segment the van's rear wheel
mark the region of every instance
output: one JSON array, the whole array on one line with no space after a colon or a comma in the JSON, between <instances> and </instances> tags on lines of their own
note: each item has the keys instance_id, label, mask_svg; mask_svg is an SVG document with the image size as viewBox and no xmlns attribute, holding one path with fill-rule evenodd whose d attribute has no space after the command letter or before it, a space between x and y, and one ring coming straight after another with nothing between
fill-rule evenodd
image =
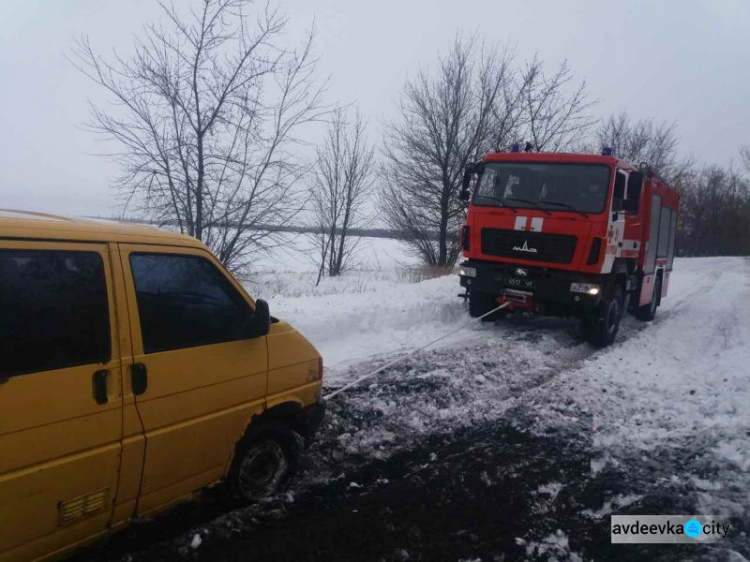
<instances>
[{"instance_id":1,"label":"van's rear wheel","mask_svg":"<svg viewBox=\"0 0 750 562\"><path fill-rule=\"evenodd\" d=\"M624 292L622 286L618 285L614 287L611 295L607 298L603 298L598 308L590 315L583 319L583 326L584 332L589 342L598 347L605 347L613 343L619 329L620 322L623 315L624 299Z\"/></svg>"},{"instance_id":2,"label":"van's rear wheel","mask_svg":"<svg viewBox=\"0 0 750 562\"><path fill-rule=\"evenodd\" d=\"M235 458L224 486L225 498L231 504L248 504L264 499L280 491L289 481L296 471L299 460L299 447L296 437L290 428L279 422L270 422L249 433L238 445Z\"/></svg>"},{"instance_id":3,"label":"van's rear wheel","mask_svg":"<svg viewBox=\"0 0 750 562\"><path fill-rule=\"evenodd\" d=\"M479 317L489 312L498 306L499 306L496 296L492 294L472 290L469 295L469 310L470 316L474 318ZM498 314L493 314L485 318L485 320L491 320L500 315Z\"/></svg>"}]
</instances>

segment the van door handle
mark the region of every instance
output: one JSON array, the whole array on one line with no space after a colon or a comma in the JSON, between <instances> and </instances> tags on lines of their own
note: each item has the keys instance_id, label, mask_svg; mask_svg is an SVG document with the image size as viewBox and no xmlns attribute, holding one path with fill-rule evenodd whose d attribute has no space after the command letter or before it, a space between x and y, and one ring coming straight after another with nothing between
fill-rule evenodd
<instances>
[{"instance_id":1,"label":"van door handle","mask_svg":"<svg viewBox=\"0 0 750 562\"><path fill-rule=\"evenodd\" d=\"M107 380L108 370L99 370L94 373L93 378L93 390L94 398L97 404L102 405L108 403L107 384Z\"/></svg>"},{"instance_id":2,"label":"van door handle","mask_svg":"<svg viewBox=\"0 0 750 562\"><path fill-rule=\"evenodd\" d=\"M131 385L133 394L140 395L146 391L148 386L148 378L146 365L142 363L134 363L131 368Z\"/></svg>"}]
</instances>

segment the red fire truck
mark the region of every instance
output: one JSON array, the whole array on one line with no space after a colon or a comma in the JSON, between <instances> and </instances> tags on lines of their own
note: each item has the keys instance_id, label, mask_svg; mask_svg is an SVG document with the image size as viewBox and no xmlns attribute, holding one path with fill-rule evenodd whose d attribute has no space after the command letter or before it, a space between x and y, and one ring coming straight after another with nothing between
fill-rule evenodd
<instances>
[{"instance_id":1,"label":"red fire truck","mask_svg":"<svg viewBox=\"0 0 750 562\"><path fill-rule=\"evenodd\" d=\"M467 166L461 198L471 200L466 223L460 232L464 258L459 271L472 317L483 316L502 303L509 302L506 308L548 315L580 317L587 340L598 346L607 346L615 339L624 310L632 310L640 320L652 320L661 301L667 294L673 260L679 193L667 184L644 162L638 168L616 157L606 147L600 155L549 153L520 153L515 145L511 153L488 153L481 162ZM475 177L473 193L469 190Z\"/></svg>"}]
</instances>

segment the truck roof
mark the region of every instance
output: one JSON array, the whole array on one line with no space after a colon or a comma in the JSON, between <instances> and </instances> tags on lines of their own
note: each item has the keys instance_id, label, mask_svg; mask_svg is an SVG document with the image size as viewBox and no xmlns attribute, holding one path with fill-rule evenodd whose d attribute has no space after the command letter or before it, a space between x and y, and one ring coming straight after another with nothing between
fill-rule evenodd
<instances>
[{"instance_id":1,"label":"truck roof","mask_svg":"<svg viewBox=\"0 0 750 562\"><path fill-rule=\"evenodd\" d=\"M505 152L503 153L490 153L484 156L484 162L500 162L504 161L523 162L553 162L568 163L591 164L601 164L609 166L613 165L624 169L633 170L637 170L631 163L613 156L609 156L575 153L543 153Z\"/></svg>"},{"instance_id":2,"label":"truck roof","mask_svg":"<svg viewBox=\"0 0 750 562\"><path fill-rule=\"evenodd\" d=\"M74 218L58 215L26 211L0 209L0 238L31 239L100 242L119 242L172 245L205 248L204 244L192 237L144 225L105 219L81 218Z\"/></svg>"}]
</instances>

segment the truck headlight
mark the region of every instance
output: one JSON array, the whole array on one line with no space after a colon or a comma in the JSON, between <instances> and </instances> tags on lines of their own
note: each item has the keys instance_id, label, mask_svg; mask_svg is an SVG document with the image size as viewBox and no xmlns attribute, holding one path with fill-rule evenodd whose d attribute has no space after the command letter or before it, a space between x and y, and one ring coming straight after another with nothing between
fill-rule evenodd
<instances>
[{"instance_id":1,"label":"truck headlight","mask_svg":"<svg viewBox=\"0 0 750 562\"><path fill-rule=\"evenodd\" d=\"M476 277L476 268L463 266L459 266L459 275L465 277L472 277L472 278Z\"/></svg>"},{"instance_id":2,"label":"truck headlight","mask_svg":"<svg viewBox=\"0 0 750 562\"><path fill-rule=\"evenodd\" d=\"M570 291L576 293L582 293L594 296L600 294L600 286L596 284L586 283L573 282L571 284Z\"/></svg>"}]
</instances>

